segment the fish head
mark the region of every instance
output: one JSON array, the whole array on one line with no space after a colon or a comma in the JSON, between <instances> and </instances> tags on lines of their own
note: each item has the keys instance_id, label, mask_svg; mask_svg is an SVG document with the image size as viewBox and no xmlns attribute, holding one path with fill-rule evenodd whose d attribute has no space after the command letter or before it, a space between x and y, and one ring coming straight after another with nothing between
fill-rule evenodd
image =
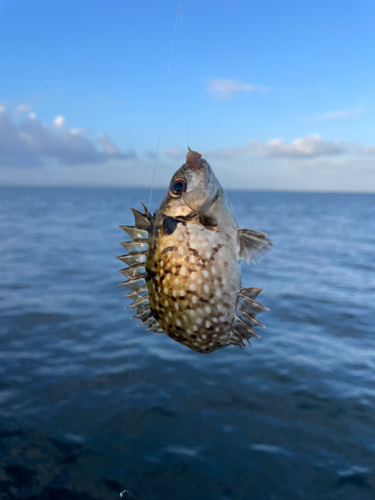
<instances>
[{"instance_id":1,"label":"fish head","mask_svg":"<svg viewBox=\"0 0 375 500\"><path fill-rule=\"evenodd\" d=\"M208 162L200 157L203 155L189 149L186 158L186 162L178 169L172 177L168 190L156 211L172 217L186 217L193 214L201 215L208 212L217 198L220 191L222 189Z\"/></svg>"}]
</instances>

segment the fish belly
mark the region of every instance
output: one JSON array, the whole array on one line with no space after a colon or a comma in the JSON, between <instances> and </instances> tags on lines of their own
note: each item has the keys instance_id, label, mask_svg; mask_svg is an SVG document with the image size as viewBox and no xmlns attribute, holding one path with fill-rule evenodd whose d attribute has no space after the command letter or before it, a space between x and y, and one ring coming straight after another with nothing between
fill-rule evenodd
<instances>
[{"instance_id":1,"label":"fish belly","mask_svg":"<svg viewBox=\"0 0 375 500\"><path fill-rule=\"evenodd\" d=\"M228 345L231 328L236 311L237 294L241 283L241 272L237 254L235 235L231 236L220 228L209 230L197 223L178 223L172 234L164 234L162 230L149 240L149 248L146 261L147 285L151 310L164 332L173 339L198 352L207 353Z\"/></svg>"}]
</instances>

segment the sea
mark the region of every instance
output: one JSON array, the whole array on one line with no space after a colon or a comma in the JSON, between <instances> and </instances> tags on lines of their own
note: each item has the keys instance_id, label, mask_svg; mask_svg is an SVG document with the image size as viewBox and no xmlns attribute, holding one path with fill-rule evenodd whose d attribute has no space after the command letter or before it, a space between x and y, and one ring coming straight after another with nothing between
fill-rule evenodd
<instances>
[{"instance_id":1,"label":"sea","mask_svg":"<svg viewBox=\"0 0 375 500\"><path fill-rule=\"evenodd\" d=\"M0 191L0 500L123 500L374 500L375 490L375 194L349 194L231 191L227 192L241 226L266 232L274 242L274 249L254 265L243 264L243 286L264 287L258 300L271 310L259 316L266 327L243 351L234 345L205 356L194 352L163 335L150 332L133 321L119 271L123 264L114 258L125 251L119 244L128 237L118 226L133 223L130 207L141 209L140 202L148 203L149 189L2 187ZM156 189L153 196L155 206L164 194Z\"/></svg>"}]
</instances>

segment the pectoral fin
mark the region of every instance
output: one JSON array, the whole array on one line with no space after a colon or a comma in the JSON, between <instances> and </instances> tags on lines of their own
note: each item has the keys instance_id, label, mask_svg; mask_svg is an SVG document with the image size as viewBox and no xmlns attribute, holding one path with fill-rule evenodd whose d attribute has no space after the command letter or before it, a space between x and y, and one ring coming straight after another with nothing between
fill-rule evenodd
<instances>
[{"instance_id":1,"label":"pectoral fin","mask_svg":"<svg viewBox=\"0 0 375 500\"><path fill-rule=\"evenodd\" d=\"M183 199L187 206L193 210L196 213L200 215L210 210L214 200L214 197L210 193L205 190L197 188L191 191L183 194Z\"/></svg>"},{"instance_id":2,"label":"pectoral fin","mask_svg":"<svg viewBox=\"0 0 375 500\"><path fill-rule=\"evenodd\" d=\"M239 228L237 231L237 235L239 247L239 258L245 260L248 264L250 260L255 264L258 259L266 253L271 250L273 246L273 242L269 239L265 233L253 230L243 228Z\"/></svg>"},{"instance_id":3,"label":"pectoral fin","mask_svg":"<svg viewBox=\"0 0 375 500\"><path fill-rule=\"evenodd\" d=\"M218 222L210 210L216 198L211 192L211 194L205 190L197 188L183 195L184 201L188 207L192 209L194 214L197 214L199 218L199 222L206 227L211 228L218 226Z\"/></svg>"}]
</instances>

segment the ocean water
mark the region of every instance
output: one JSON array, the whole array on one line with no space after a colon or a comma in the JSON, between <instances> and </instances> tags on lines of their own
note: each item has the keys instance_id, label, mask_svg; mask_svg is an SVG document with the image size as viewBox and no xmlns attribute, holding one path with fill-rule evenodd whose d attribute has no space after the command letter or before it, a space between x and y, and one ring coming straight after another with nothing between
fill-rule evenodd
<instances>
[{"instance_id":1,"label":"ocean water","mask_svg":"<svg viewBox=\"0 0 375 500\"><path fill-rule=\"evenodd\" d=\"M124 252L119 243L127 238L117 225L133 223L130 208L148 200L148 190L106 189L1 188L0 201L0 499L57 500L106 500L119 498L143 500L369 500L375 498L375 311L375 195L228 192L241 226L265 231L274 240L274 250L258 261L258 267L244 265L243 285L265 287L258 299L272 310L260 317L267 327L248 349L230 347L209 355L196 354L163 335L156 335L136 326L119 283L121 263L114 258ZM154 191L155 204L163 192Z\"/></svg>"}]
</instances>

